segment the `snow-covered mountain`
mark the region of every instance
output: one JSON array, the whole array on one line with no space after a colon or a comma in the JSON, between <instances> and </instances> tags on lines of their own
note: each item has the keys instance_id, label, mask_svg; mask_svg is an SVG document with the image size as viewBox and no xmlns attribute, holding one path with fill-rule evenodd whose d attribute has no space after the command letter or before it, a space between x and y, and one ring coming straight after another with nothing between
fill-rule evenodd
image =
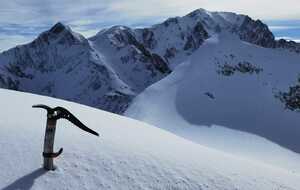
<instances>
[{"instance_id":1,"label":"snow-covered mountain","mask_svg":"<svg viewBox=\"0 0 300 190\"><path fill-rule=\"evenodd\" d=\"M276 41L273 35L265 24L258 20L253 20L248 16L225 12L211 12L199 9L183 17L171 18L160 24L141 29L134 29L124 26L116 26L101 31L96 35L88 39L72 31L68 26L58 23L49 30L43 33L31 43L11 49L0 54L0 87L50 96L68 100L118 113L122 113L127 107L133 98L147 87L165 77L178 65L187 60L203 44L205 40L221 32L226 31L238 37L242 40L263 47L269 48L286 49L293 52L299 53L300 45L294 42L282 40Z\"/></svg>"},{"instance_id":2,"label":"snow-covered mountain","mask_svg":"<svg viewBox=\"0 0 300 190\"><path fill-rule=\"evenodd\" d=\"M135 40L125 28L119 27L113 28L109 31L101 33L89 40L74 32L68 27L59 23L48 31L44 32L35 40L31 43L23 46L19 46L10 50L0 54L0 87L5 88L45 95L70 100L99 108L113 112L119 113L126 109L127 105L134 96L146 87L160 79L169 72L168 66L160 56L153 54L147 50Z\"/></svg>"},{"instance_id":3,"label":"snow-covered mountain","mask_svg":"<svg viewBox=\"0 0 300 190\"><path fill-rule=\"evenodd\" d=\"M262 47L278 49L287 49L293 52L300 53L300 44L295 42L283 40L284 39L277 41L267 25L258 20L252 20L249 16L226 12L212 12L202 9L198 9L186 15L187 16L171 18L160 24L155 25L149 28L141 29L137 29L138 39L144 43L146 47L152 50L166 59L171 66L173 63L173 68L187 59L187 57L200 47L205 40L214 35L226 31L237 36L242 40Z\"/></svg>"},{"instance_id":4,"label":"snow-covered mountain","mask_svg":"<svg viewBox=\"0 0 300 190\"><path fill-rule=\"evenodd\" d=\"M60 190L85 189L94 190L98 189L125 190L149 189L166 190L178 189L183 190L251 190L255 189L264 190L298 190L300 186L300 177L299 173L300 159L299 155L294 154L261 138L245 133L234 133L233 138L237 139L236 147L246 139L251 139L253 143L263 147L268 146L268 151L277 153L272 161L278 161L277 165L272 162L265 164L260 161L242 157L228 153L224 150L216 150L191 141L147 124L127 118L81 105L52 98L1 89L0 94L0 101L5 110L1 108L0 129L0 147L1 151L0 162L0 190L28 189L35 190L47 189ZM43 140L46 120L46 112L41 110L31 108L32 104L43 103L53 107L58 106L64 106L74 114L89 127L100 133L100 138L85 133L63 120L58 120L55 141L55 150L60 147L64 148L63 154L54 160L58 168L54 171L48 172L41 168Z\"/></svg>"},{"instance_id":5,"label":"snow-covered mountain","mask_svg":"<svg viewBox=\"0 0 300 190\"><path fill-rule=\"evenodd\" d=\"M240 155L247 155L258 159L267 154L266 162L273 162L277 154L269 151L273 148L262 147L256 144L250 139L245 139L240 142L231 135L231 131L218 126L224 126L236 130L249 132L266 138L286 148L300 153L300 130L299 126L300 120L299 114L300 108L300 54L286 50L263 48L243 41L227 32L222 32L208 39L188 60L176 67L170 75L148 88L135 99L125 114L136 119L141 120L198 143L205 144L210 147L231 152Z\"/></svg>"}]
</instances>

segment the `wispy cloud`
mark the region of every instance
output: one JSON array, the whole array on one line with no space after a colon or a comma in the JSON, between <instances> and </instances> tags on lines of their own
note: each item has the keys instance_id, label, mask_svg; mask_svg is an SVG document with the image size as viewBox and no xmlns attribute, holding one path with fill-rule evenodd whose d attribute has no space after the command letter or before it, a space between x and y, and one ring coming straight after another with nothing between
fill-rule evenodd
<instances>
[{"instance_id":1,"label":"wispy cloud","mask_svg":"<svg viewBox=\"0 0 300 190\"><path fill-rule=\"evenodd\" d=\"M266 21L272 31L276 37L277 39L281 39L292 40L298 42L300 41L300 20L275 20L271 21Z\"/></svg>"},{"instance_id":2,"label":"wispy cloud","mask_svg":"<svg viewBox=\"0 0 300 190\"><path fill-rule=\"evenodd\" d=\"M293 38L286 36L280 36L275 38L278 39L276 40L283 39L296 42L300 43L300 38Z\"/></svg>"},{"instance_id":3,"label":"wispy cloud","mask_svg":"<svg viewBox=\"0 0 300 190\"><path fill-rule=\"evenodd\" d=\"M14 47L14 46L23 44L27 43L31 41L31 38L25 37L27 36L17 35L1 35L0 33L0 52L5 50L9 48L10 47Z\"/></svg>"},{"instance_id":4,"label":"wispy cloud","mask_svg":"<svg viewBox=\"0 0 300 190\"><path fill-rule=\"evenodd\" d=\"M300 19L300 14L299 9L300 5L300 1L296 0L275 1L271 0L190 0L181 0L116 0L42 0L11 0L0 2L0 23L33 25L48 24L52 24L59 21L81 25L95 22L116 23L120 23L124 22L127 24L148 20L157 20L171 16L178 16L186 14L191 11L198 8L205 8L209 10L230 11L248 14L254 17L264 19Z\"/></svg>"},{"instance_id":5,"label":"wispy cloud","mask_svg":"<svg viewBox=\"0 0 300 190\"><path fill-rule=\"evenodd\" d=\"M277 30L284 30L299 29L300 31L300 26L270 26L269 28L274 31Z\"/></svg>"},{"instance_id":6,"label":"wispy cloud","mask_svg":"<svg viewBox=\"0 0 300 190\"><path fill-rule=\"evenodd\" d=\"M198 8L203 8L214 11L228 11L247 14L254 18L267 19L300 19L300 14L299 10L300 4L300 0L287 0L283 1L263 0L183 0L101 0L25 0L0 1L0 35L6 39L11 39L16 36L27 41L34 38L40 33L59 21L70 25L76 31L80 32L86 36L90 36L98 32L100 29L114 25L126 25L135 27L149 25L162 21L169 17L184 15ZM2 50L11 47L15 43L0 40ZM276 26L282 26L280 23Z\"/></svg>"}]
</instances>

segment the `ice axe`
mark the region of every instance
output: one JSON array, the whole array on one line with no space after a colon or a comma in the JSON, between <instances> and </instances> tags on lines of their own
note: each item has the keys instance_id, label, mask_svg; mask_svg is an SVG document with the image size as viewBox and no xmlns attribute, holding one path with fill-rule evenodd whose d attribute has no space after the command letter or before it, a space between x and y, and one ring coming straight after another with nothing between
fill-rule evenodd
<instances>
[{"instance_id":1,"label":"ice axe","mask_svg":"<svg viewBox=\"0 0 300 190\"><path fill-rule=\"evenodd\" d=\"M99 136L99 134L91 129L85 126L84 124L65 108L61 107L49 108L51 107L44 105L40 104L38 105L34 105L31 107L36 108L41 108L47 110L47 122L45 135L44 142L44 151L43 153L44 161L43 165L44 169L49 170L55 170L55 167L52 159L57 157L63 152L63 148L62 148L57 152L53 152L55 134L56 128L56 124L57 120L62 119L66 119L72 123L76 126L85 131L94 135Z\"/></svg>"}]
</instances>

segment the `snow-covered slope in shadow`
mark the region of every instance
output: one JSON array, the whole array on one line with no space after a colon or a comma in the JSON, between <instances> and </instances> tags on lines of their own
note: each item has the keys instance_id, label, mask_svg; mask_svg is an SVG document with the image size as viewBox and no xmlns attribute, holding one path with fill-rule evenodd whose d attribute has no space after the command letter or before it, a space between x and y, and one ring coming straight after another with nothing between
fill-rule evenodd
<instances>
[{"instance_id":1,"label":"snow-covered slope in shadow","mask_svg":"<svg viewBox=\"0 0 300 190\"><path fill-rule=\"evenodd\" d=\"M126 115L170 131L180 136L206 146L257 159L272 164L290 168L296 168L299 172L299 155L285 149L263 138L243 132L249 132L266 138L289 149L300 152L300 130L298 125L300 121L299 113L285 108L287 102L280 96L288 91L290 86L297 84L300 65L300 55L289 52L267 49L243 42L228 33L224 33L211 38L187 61L176 68L171 75L150 87L137 97L127 111ZM228 128L236 129L239 131L228 129ZM226 128L218 126L226 126Z\"/></svg>"},{"instance_id":2,"label":"snow-covered slope in shadow","mask_svg":"<svg viewBox=\"0 0 300 190\"><path fill-rule=\"evenodd\" d=\"M258 189L262 190L277 189L300 189L300 177L298 171L293 171L264 164L217 151L181 138L165 131L134 120L73 103L40 96L5 90L0 90L1 113L0 122L0 147L1 151L0 162L0 189L6 190L11 189L102 189L175 189L228 190L236 189L249 190ZM41 156L46 117L46 113L42 110L32 109L31 104L42 103L52 106L64 106L70 110L87 125L100 133L100 139L85 133L65 121L59 121L55 145L59 148L64 146L64 152L56 161L58 169L53 172L46 172L40 169L42 160Z\"/></svg>"}]
</instances>

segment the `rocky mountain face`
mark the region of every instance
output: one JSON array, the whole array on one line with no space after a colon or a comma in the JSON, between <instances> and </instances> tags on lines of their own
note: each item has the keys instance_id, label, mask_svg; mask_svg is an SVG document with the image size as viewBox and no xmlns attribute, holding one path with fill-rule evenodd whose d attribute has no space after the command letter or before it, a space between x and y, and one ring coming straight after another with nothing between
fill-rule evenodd
<instances>
[{"instance_id":1,"label":"rocky mountain face","mask_svg":"<svg viewBox=\"0 0 300 190\"><path fill-rule=\"evenodd\" d=\"M31 43L23 46L19 46L8 51L4 52L0 55L0 87L5 88L28 92L65 99L117 113L124 111L132 98L144 88L160 79L170 71L164 60L157 55L151 53L146 50L141 52L143 46L138 44L134 44L134 37L127 42L125 38L115 42L113 37L115 30L109 35L102 35L110 45L107 52L100 53L95 43L74 32L69 28L59 23L48 31L44 32L35 40ZM114 57L116 62L107 61L106 55L109 51L110 54L108 59ZM126 72L122 67L127 67Z\"/></svg>"},{"instance_id":2,"label":"rocky mountain face","mask_svg":"<svg viewBox=\"0 0 300 190\"><path fill-rule=\"evenodd\" d=\"M227 31L245 41L267 48L278 48L300 53L300 47L298 43L282 40L276 41L273 35L265 24L258 20L256 21L247 16L222 12L209 12L201 8L185 16L171 18L160 24L141 29L133 29L123 26L115 26L111 28L102 30L96 35L88 39L79 34L72 31L68 26L58 23L49 30L41 34L31 43L11 49L0 54L0 87L10 89L28 92L65 99L116 113L122 113L134 97L146 88L166 76L179 64L185 61L209 38L221 32Z\"/></svg>"},{"instance_id":3,"label":"rocky mountain face","mask_svg":"<svg viewBox=\"0 0 300 190\"><path fill-rule=\"evenodd\" d=\"M250 17L246 16L244 21L242 25L236 30L241 39L248 42L267 48L278 48L287 49L291 51L292 52L300 53L300 44L292 41L288 41L283 39L277 40L275 40L275 38L273 34L268 28L268 26L261 21L259 20L253 21Z\"/></svg>"}]
</instances>

